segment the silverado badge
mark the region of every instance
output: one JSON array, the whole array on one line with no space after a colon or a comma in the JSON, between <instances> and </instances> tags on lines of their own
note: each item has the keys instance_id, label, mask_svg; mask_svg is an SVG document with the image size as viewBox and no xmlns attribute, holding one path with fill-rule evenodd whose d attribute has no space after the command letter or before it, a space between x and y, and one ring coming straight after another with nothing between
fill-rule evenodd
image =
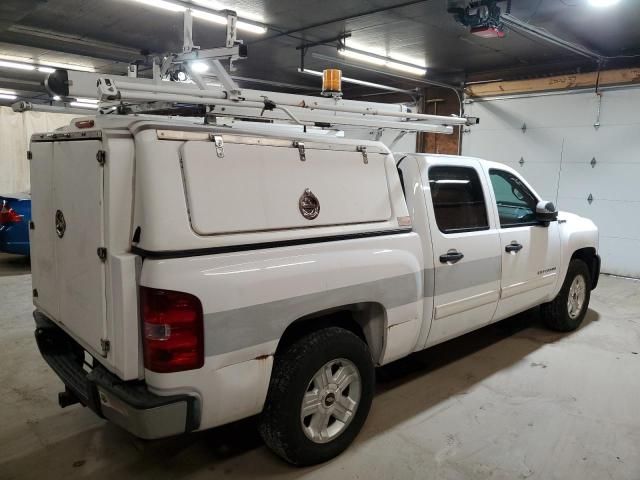
<instances>
[{"instance_id":1,"label":"silverado badge","mask_svg":"<svg viewBox=\"0 0 640 480\"><path fill-rule=\"evenodd\" d=\"M299 209L304 218L308 220L312 220L316 218L319 214L320 210L320 204L318 198L307 188L301 196L299 200Z\"/></svg>"}]
</instances>

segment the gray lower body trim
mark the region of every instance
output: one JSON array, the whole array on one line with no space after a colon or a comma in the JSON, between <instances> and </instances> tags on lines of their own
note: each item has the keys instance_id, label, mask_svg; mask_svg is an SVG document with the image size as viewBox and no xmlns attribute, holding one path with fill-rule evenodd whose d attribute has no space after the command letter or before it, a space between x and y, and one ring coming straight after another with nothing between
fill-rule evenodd
<instances>
[{"instance_id":1,"label":"gray lower body trim","mask_svg":"<svg viewBox=\"0 0 640 480\"><path fill-rule=\"evenodd\" d=\"M279 339L287 327L296 320L313 313L337 307L365 303L379 303L386 309L414 303L423 298L428 298L499 280L501 272L501 257L498 256L417 272L299 296L257 305L219 312L205 314L205 356L218 355Z\"/></svg>"}]
</instances>

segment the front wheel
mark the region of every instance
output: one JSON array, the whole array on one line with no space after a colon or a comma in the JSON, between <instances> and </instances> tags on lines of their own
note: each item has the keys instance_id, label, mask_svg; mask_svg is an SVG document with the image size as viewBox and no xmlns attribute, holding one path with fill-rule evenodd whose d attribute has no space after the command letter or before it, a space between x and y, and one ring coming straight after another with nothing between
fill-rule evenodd
<instances>
[{"instance_id":1,"label":"front wheel","mask_svg":"<svg viewBox=\"0 0 640 480\"><path fill-rule=\"evenodd\" d=\"M573 331L579 327L583 320L587 312L590 299L591 287L591 281L589 269L583 260L575 259L570 262L566 277L562 287L558 295L552 302L542 305L542 315L544 320L548 327L554 330L565 332Z\"/></svg>"},{"instance_id":2,"label":"front wheel","mask_svg":"<svg viewBox=\"0 0 640 480\"><path fill-rule=\"evenodd\" d=\"M326 461L336 456L346 449L359 432L368 414L372 402L374 387L374 369L370 353L365 343L358 336L347 330L336 327L330 327L312 333L302 338L276 357L265 407L260 419L259 430L266 444L277 454L290 463L300 466L312 465Z\"/></svg>"}]
</instances>

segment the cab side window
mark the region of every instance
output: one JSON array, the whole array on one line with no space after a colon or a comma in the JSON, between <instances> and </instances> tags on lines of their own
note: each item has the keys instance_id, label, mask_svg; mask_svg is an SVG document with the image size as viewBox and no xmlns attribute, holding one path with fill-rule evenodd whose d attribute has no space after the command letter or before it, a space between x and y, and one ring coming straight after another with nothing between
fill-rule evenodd
<instances>
[{"instance_id":1,"label":"cab side window","mask_svg":"<svg viewBox=\"0 0 640 480\"><path fill-rule=\"evenodd\" d=\"M445 166L434 166L429 169L429 184L438 228L444 233L456 233L469 232L489 229L487 211L482 186L476 170L469 167Z\"/></svg>"},{"instance_id":2,"label":"cab side window","mask_svg":"<svg viewBox=\"0 0 640 480\"><path fill-rule=\"evenodd\" d=\"M501 227L505 228L537 224L535 212L536 206L538 201L531 191L516 177L510 173L502 170L492 169L489 172L496 199Z\"/></svg>"}]
</instances>

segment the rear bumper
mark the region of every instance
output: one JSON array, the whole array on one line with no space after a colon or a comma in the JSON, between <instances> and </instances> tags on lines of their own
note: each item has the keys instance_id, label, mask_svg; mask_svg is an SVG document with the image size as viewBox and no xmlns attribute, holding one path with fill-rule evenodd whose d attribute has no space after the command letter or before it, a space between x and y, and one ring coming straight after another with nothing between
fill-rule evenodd
<instances>
[{"instance_id":1,"label":"rear bumper","mask_svg":"<svg viewBox=\"0 0 640 480\"><path fill-rule=\"evenodd\" d=\"M143 381L123 381L96 362L89 372L85 370L85 351L71 338L39 311L34 311L36 326L35 336L40 351L44 359L65 384L67 391L81 403L88 407L100 416L109 420L140 438L151 439L177 435L195 430L199 427L200 417L200 406L197 398L187 395L158 396L150 392Z\"/></svg>"}]
</instances>

